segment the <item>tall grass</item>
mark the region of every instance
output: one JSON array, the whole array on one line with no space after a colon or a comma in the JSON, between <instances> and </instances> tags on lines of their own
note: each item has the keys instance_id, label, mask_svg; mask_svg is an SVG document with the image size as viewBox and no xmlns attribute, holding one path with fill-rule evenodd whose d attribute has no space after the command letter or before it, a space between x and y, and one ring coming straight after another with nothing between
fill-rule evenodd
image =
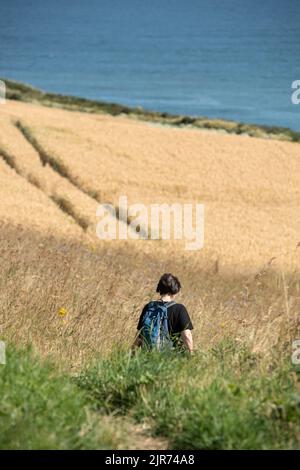
<instances>
[{"instance_id":1,"label":"tall grass","mask_svg":"<svg viewBox=\"0 0 300 470\"><path fill-rule=\"evenodd\" d=\"M292 449L300 447L300 394L299 373L292 371L287 360L264 365L260 358L231 340L225 340L207 353L199 353L192 357L180 354L168 355L141 352L135 355L118 351L108 358L85 370L77 379L78 384L89 393L90 399L96 409L108 412L131 413L137 421L150 420L156 433L168 437L172 448L183 449Z\"/></svg>"},{"instance_id":2,"label":"tall grass","mask_svg":"<svg viewBox=\"0 0 300 470\"><path fill-rule=\"evenodd\" d=\"M172 260L156 245L157 254L144 253L125 244L103 244L98 246L46 236L9 225L3 225L0 235L0 333L2 338L21 344L33 343L42 355L66 362L70 368L78 368L97 353L107 355L114 345L132 342L136 333L137 322L143 305L154 297L155 283L162 272L172 271L178 275L183 285L183 291L176 301L186 304L195 328L193 332L196 348L208 349L216 344L225 336L233 337L236 341L246 344L252 350L267 353L273 350L280 351L291 348L292 341L298 337L300 324L299 313L299 273L283 276L270 268L253 276L223 276L209 270L209 265L200 267L189 257ZM62 306L68 313L62 319L57 313Z\"/></svg>"}]
</instances>

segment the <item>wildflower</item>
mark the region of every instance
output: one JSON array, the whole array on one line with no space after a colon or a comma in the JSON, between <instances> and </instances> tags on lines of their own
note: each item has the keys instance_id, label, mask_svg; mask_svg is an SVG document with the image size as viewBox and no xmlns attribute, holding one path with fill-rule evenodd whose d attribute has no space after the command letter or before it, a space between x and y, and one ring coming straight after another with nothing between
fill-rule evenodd
<instances>
[{"instance_id":1,"label":"wildflower","mask_svg":"<svg viewBox=\"0 0 300 470\"><path fill-rule=\"evenodd\" d=\"M67 314L68 313L66 308L62 307L58 310L58 315L61 317L65 317Z\"/></svg>"}]
</instances>

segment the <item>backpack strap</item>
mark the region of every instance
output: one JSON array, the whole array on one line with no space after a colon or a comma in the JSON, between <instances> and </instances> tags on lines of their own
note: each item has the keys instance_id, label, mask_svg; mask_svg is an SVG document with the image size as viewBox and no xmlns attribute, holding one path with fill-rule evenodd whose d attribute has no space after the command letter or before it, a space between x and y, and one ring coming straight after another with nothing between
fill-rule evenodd
<instances>
[{"instance_id":1,"label":"backpack strap","mask_svg":"<svg viewBox=\"0 0 300 470\"><path fill-rule=\"evenodd\" d=\"M163 301L159 300L156 302L165 304L166 307L167 308L168 308L176 304L176 301L165 302L165 303Z\"/></svg>"}]
</instances>

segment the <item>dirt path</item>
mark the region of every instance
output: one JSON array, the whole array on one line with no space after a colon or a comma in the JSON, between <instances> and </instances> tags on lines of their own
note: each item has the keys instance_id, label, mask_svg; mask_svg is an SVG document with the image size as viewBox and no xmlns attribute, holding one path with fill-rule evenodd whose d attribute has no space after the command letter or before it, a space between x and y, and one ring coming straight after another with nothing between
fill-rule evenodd
<instances>
[{"instance_id":1,"label":"dirt path","mask_svg":"<svg viewBox=\"0 0 300 470\"><path fill-rule=\"evenodd\" d=\"M169 449L169 444L168 440L162 437L155 437L151 436L151 429L150 425L142 424L136 424L130 417L122 417L102 416L101 419L102 424L106 422L113 425L120 437L120 443L118 446L118 450L165 450Z\"/></svg>"}]
</instances>

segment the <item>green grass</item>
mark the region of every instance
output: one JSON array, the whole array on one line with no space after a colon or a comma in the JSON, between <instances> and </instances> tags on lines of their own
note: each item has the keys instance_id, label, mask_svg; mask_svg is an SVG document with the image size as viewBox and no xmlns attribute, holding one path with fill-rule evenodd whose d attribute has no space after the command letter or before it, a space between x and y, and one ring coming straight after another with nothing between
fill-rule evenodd
<instances>
[{"instance_id":1,"label":"green grass","mask_svg":"<svg viewBox=\"0 0 300 470\"><path fill-rule=\"evenodd\" d=\"M102 360L82 373L77 380L78 384L89 393L90 400L94 407L104 412L130 413L137 421L150 420L156 434L163 435L170 440L171 448L180 449L292 449L300 447L300 395L299 376L289 364L275 364L263 367L261 360L231 341L226 341L208 353L199 353L192 357L184 355L163 355L141 352L134 356L123 352L116 352L111 357Z\"/></svg>"},{"instance_id":2,"label":"green grass","mask_svg":"<svg viewBox=\"0 0 300 470\"><path fill-rule=\"evenodd\" d=\"M103 424L98 414L91 412L85 392L77 387L68 375L59 373L55 367L49 363L41 362L29 349L19 350L8 348L6 365L0 365L0 388L1 392L0 405L0 449L114 449L120 444L118 434L114 428L107 423Z\"/></svg>"},{"instance_id":3,"label":"green grass","mask_svg":"<svg viewBox=\"0 0 300 470\"><path fill-rule=\"evenodd\" d=\"M30 349L8 348L7 365L0 365L0 428L0 449L107 449L130 448L126 432L131 433L126 423L133 419L136 423L146 422L151 425L153 434L167 438L171 449L300 449L300 369L290 365L290 361L275 359L271 362L252 354L245 348L228 339L209 352L199 352L192 357L184 353L170 354L149 353L141 351L134 355L126 351L116 351L106 358L100 358L74 377L58 371L57 367L48 362L41 361ZM104 420L104 415L109 415L110 421ZM112 418L111 413L121 418Z\"/></svg>"}]
</instances>

